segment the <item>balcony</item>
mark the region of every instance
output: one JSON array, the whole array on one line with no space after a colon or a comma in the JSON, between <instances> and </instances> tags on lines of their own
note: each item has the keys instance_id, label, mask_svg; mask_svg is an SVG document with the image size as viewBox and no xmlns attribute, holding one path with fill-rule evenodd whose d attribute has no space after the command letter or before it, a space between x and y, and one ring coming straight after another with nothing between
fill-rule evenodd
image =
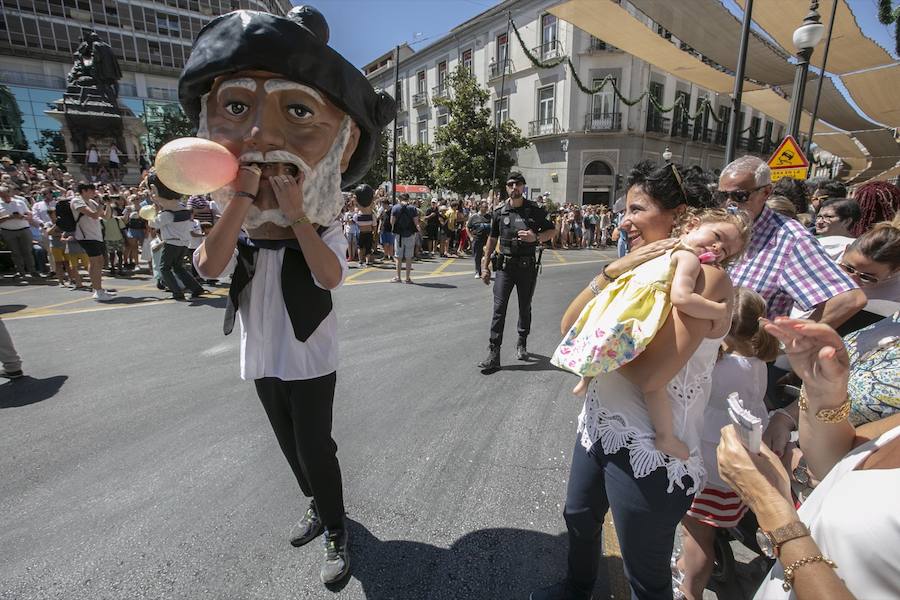
<instances>
[{"instance_id":1,"label":"balcony","mask_svg":"<svg viewBox=\"0 0 900 600\"><path fill-rule=\"evenodd\" d=\"M691 139L693 136L693 125L688 121L684 119L680 120L676 120L673 125L671 133L672 137L677 137Z\"/></svg>"},{"instance_id":2,"label":"balcony","mask_svg":"<svg viewBox=\"0 0 900 600\"><path fill-rule=\"evenodd\" d=\"M432 88L432 97L434 100L441 99L449 99L450 95L449 86L442 84Z\"/></svg>"},{"instance_id":3,"label":"balcony","mask_svg":"<svg viewBox=\"0 0 900 600\"><path fill-rule=\"evenodd\" d=\"M592 112L585 115L585 123L584 130L594 132L621 131L621 113L617 112L609 113Z\"/></svg>"},{"instance_id":4,"label":"balcony","mask_svg":"<svg viewBox=\"0 0 900 600\"><path fill-rule=\"evenodd\" d=\"M489 80L498 79L505 75L509 75L514 71L511 59L506 59L501 63L492 60L489 66Z\"/></svg>"},{"instance_id":5,"label":"balcony","mask_svg":"<svg viewBox=\"0 0 900 600\"><path fill-rule=\"evenodd\" d=\"M564 132L555 116L554 118L541 119L529 122L528 131L528 136L533 137L558 134Z\"/></svg>"},{"instance_id":6,"label":"balcony","mask_svg":"<svg viewBox=\"0 0 900 600\"><path fill-rule=\"evenodd\" d=\"M667 135L670 133L670 119L657 114L653 114L648 117L646 131L650 133L657 133Z\"/></svg>"},{"instance_id":7,"label":"balcony","mask_svg":"<svg viewBox=\"0 0 900 600\"><path fill-rule=\"evenodd\" d=\"M531 53L543 61L559 57L562 52L562 43L558 40L551 40L532 49Z\"/></svg>"},{"instance_id":8,"label":"balcony","mask_svg":"<svg viewBox=\"0 0 900 600\"><path fill-rule=\"evenodd\" d=\"M178 101L178 91L174 89L169 88L147 87L147 94L149 98L159 100Z\"/></svg>"},{"instance_id":9,"label":"balcony","mask_svg":"<svg viewBox=\"0 0 900 600\"><path fill-rule=\"evenodd\" d=\"M417 107L422 106L428 103L428 97L427 92L421 91L413 95L411 103L413 107Z\"/></svg>"}]
</instances>

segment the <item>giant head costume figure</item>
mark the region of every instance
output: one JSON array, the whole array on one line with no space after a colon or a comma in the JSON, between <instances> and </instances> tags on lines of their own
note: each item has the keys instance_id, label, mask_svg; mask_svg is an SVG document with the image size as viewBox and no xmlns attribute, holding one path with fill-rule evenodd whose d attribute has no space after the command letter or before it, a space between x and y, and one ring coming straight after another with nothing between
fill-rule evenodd
<instances>
[{"instance_id":1,"label":"giant head costume figure","mask_svg":"<svg viewBox=\"0 0 900 600\"><path fill-rule=\"evenodd\" d=\"M286 174L302 179L305 212L314 224L331 225L343 205L340 190L358 181L366 172L378 148L380 131L393 119L396 112L395 101L385 93L376 93L362 73L327 45L330 31L322 14L307 5L292 9L286 17L246 10L236 11L216 18L201 30L179 82L179 97L185 112L198 124L198 136L220 144L242 164L256 164L262 171L259 191L244 224L253 239L285 239L293 237L288 219L279 209L267 177ZM212 196L223 203L232 196L227 187ZM208 174L197 169L196 177ZM159 177L169 184L162 171Z\"/></svg>"}]
</instances>

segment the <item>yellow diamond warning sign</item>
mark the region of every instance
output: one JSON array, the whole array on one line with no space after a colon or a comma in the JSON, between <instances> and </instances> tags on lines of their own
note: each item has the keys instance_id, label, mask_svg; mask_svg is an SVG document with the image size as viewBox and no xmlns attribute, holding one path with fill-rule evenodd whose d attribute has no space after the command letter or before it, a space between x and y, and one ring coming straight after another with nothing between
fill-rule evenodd
<instances>
[{"instance_id":1,"label":"yellow diamond warning sign","mask_svg":"<svg viewBox=\"0 0 900 600\"><path fill-rule=\"evenodd\" d=\"M791 135L787 135L770 158L768 164L772 173L772 181L776 181L781 178L786 177L790 177L803 180L806 179L809 163L796 140Z\"/></svg>"}]
</instances>

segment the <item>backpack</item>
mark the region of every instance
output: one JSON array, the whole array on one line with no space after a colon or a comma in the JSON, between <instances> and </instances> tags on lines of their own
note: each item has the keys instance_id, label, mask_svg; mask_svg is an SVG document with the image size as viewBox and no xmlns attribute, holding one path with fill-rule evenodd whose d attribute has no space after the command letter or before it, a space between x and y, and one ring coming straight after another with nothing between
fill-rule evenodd
<instances>
[{"instance_id":1,"label":"backpack","mask_svg":"<svg viewBox=\"0 0 900 600\"><path fill-rule=\"evenodd\" d=\"M411 211L416 209L407 206L400 205L401 209L398 213L395 223L393 227L393 232L404 237L410 236L416 233L415 223Z\"/></svg>"},{"instance_id":2,"label":"backpack","mask_svg":"<svg viewBox=\"0 0 900 600\"><path fill-rule=\"evenodd\" d=\"M61 230L67 233L73 233L76 229L77 223L81 216L80 214L76 217L72 211L69 199L58 200L56 207L56 225Z\"/></svg>"}]
</instances>

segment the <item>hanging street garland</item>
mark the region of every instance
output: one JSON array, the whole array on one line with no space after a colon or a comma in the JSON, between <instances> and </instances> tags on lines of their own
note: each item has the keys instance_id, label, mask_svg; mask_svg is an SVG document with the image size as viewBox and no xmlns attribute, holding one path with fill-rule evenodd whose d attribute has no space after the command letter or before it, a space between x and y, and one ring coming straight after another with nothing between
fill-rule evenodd
<instances>
[{"instance_id":1,"label":"hanging street garland","mask_svg":"<svg viewBox=\"0 0 900 600\"><path fill-rule=\"evenodd\" d=\"M624 104L630 107L639 103L646 97L653 106L661 113L669 113L680 107L690 120L698 120L705 112L717 123L722 124L724 119L716 114L708 97L702 98L696 112L691 113L690 108L685 106L685 96L679 96L670 107L663 106L647 89L636 98L630 100L619 89L613 76L607 75L597 85L590 88L584 85L578 74L572 61L569 56L563 56L544 61L534 56L526 46L518 29L514 22L510 18L510 23L521 48L530 61L536 68L545 69L555 68L561 64L567 63L573 79L580 90L589 95L593 95L603 89L607 84L611 84L616 97ZM750 126L739 132L745 133L750 131Z\"/></svg>"}]
</instances>

